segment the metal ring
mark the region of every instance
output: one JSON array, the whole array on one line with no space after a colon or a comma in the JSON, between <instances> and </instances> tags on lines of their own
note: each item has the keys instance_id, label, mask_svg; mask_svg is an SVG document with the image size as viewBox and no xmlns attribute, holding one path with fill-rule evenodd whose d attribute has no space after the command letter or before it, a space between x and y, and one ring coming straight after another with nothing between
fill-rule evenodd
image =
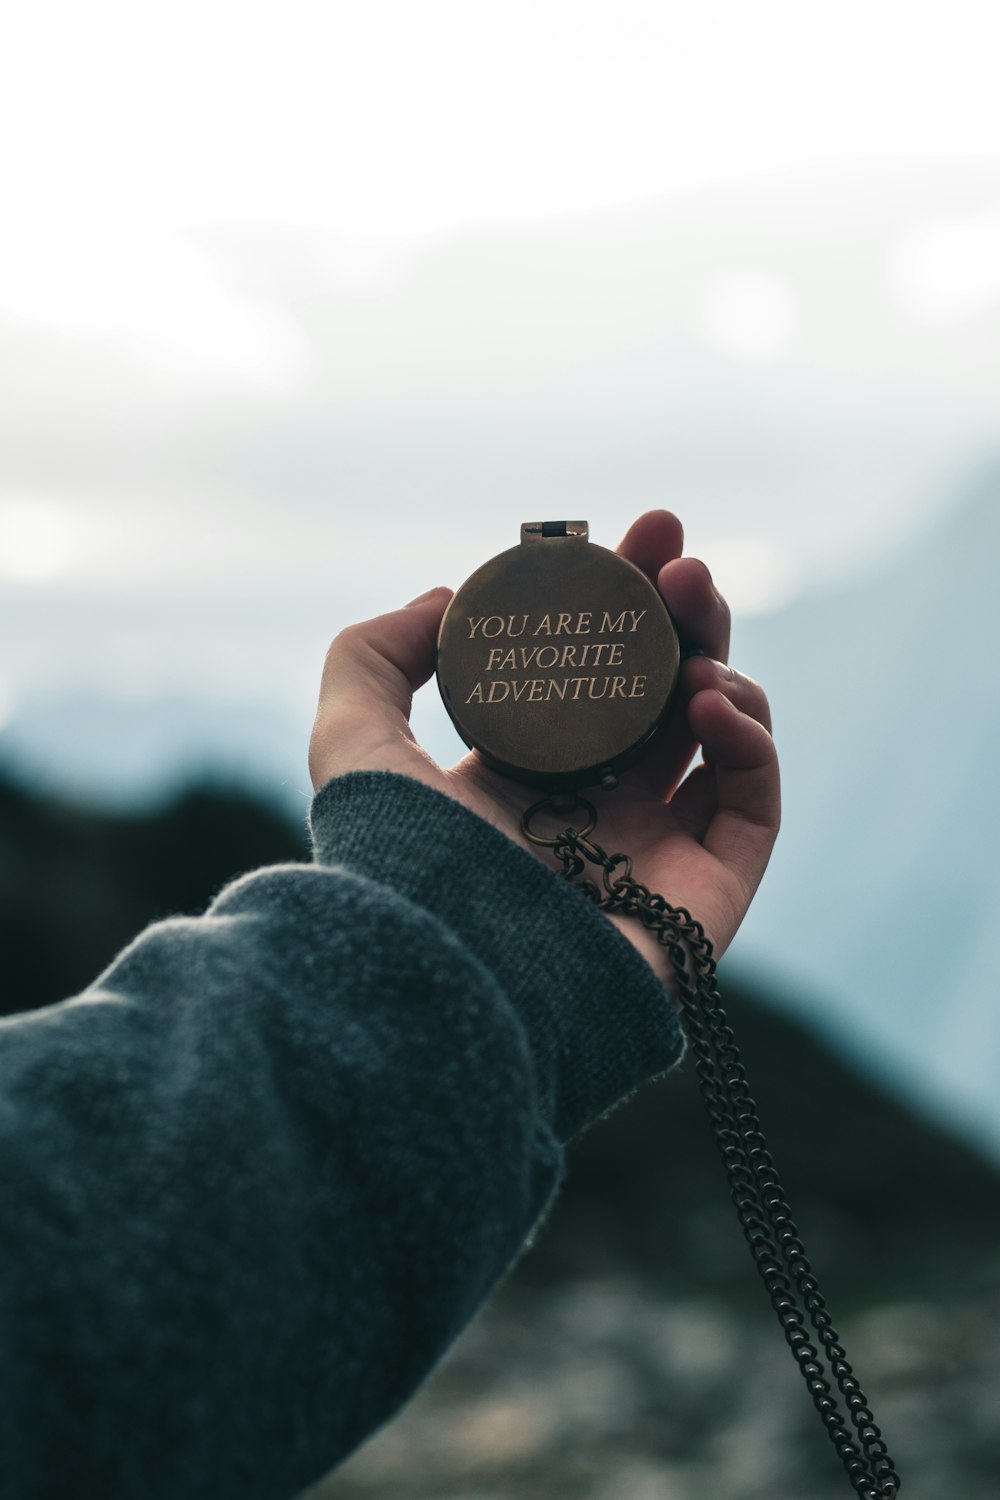
<instances>
[{"instance_id":1,"label":"metal ring","mask_svg":"<svg viewBox=\"0 0 1000 1500\"><path fill-rule=\"evenodd\" d=\"M565 803L567 799L553 795L545 797L528 808L523 815L521 821L521 832L533 843L548 847L553 847L560 842L563 836L563 831L552 837L542 835L532 830L530 821L544 810L559 816L569 816L578 806L586 809L589 820L584 828L578 831L578 836L585 837L596 827L597 813L592 803L578 794L574 794L568 806L557 807L556 803Z\"/></svg>"}]
</instances>

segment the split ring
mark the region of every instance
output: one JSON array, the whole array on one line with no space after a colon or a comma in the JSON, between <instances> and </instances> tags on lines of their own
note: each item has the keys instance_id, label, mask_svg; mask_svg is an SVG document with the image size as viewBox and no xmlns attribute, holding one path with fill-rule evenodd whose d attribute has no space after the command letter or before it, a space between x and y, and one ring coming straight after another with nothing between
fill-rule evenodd
<instances>
[{"instance_id":1,"label":"split ring","mask_svg":"<svg viewBox=\"0 0 1000 1500\"><path fill-rule=\"evenodd\" d=\"M589 800L577 794L568 797L548 796L531 805L524 813L521 820L521 832L533 843L547 847L554 847L562 840L564 830L551 837L538 833L531 828L531 821L540 813L549 812L555 815L568 817L577 807L582 807L586 810L588 821L584 828L577 833L579 837L587 837L595 828L597 820L597 811Z\"/></svg>"}]
</instances>

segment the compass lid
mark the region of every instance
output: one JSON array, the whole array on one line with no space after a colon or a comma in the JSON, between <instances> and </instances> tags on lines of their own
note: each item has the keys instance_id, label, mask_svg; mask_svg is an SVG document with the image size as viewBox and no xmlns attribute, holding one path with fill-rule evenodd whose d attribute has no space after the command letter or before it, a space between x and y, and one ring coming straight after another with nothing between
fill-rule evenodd
<instances>
[{"instance_id":1,"label":"compass lid","mask_svg":"<svg viewBox=\"0 0 1000 1500\"><path fill-rule=\"evenodd\" d=\"M676 684L680 653L676 630L658 591L638 568L607 549L589 542L586 522L524 523L521 544L496 556L474 572L453 597L440 627L436 676L443 701L462 739L497 769L518 780L540 785L581 786L591 784L635 759L664 718Z\"/></svg>"}]
</instances>

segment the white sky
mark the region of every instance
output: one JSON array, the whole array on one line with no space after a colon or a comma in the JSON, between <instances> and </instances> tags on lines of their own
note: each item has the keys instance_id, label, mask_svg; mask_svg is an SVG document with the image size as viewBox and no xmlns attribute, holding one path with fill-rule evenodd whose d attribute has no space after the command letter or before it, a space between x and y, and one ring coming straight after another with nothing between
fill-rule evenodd
<instances>
[{"instance_id":1,"label":"white sky","mask_svg":"<svg viewBox=\"0 0 1000 1500\"><path fill-rule=\"evenodd\" d=\"M354 4L324 0L179 0L171 5L37 0L6 18L0 75L0 137L7 142L3 198L12 223L33 237L82 223L98 227L277 222L333 226L351 236L390 242L465 226L619 204L713 180L861 155L987 153L1000 149L995 73L998 18L992 3L912 4L902 0L843 0L835 7L808 6L793 0L589 3L585 0L368 0Z\"/></svg>"},{"instance_id":2,"label":"white sky","mask_svg":"<svg viewBox=\"0 0 1000 1500\"><path fill-rule=\"evenodd\" d=\"M0 59L0 584L8 590L10 632L0 664L7 703L33 682L135 681L122 619L147 632L140 668L153 681L186 681L194 669L159 622L181 607L208 630L220 598L245 622L262 593L297 601L318 632L437 581L456 583L532 514L587 514L595 537L611 543L639 507L664 502L679 510L741 609L764 608L889 546L953 499L965 473L1000 437L1000 120L996 84L1000 13L993 4L788 3L372 0L361 3L37 3L6 17ZM122 605L103 633L78 601L90 592ZM237 638L217 673L239 685ZM53 625L61 609L76 625L76 651Z\"/></svg>"}]
</instances>

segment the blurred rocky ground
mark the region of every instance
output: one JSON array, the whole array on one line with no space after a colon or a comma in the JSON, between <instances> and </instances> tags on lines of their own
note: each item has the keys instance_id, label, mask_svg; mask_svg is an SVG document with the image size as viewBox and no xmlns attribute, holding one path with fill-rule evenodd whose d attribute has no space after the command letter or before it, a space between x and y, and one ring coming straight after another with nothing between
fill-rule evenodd
<instances>
[{"instance_id":1,"label":"blurred rocky ground","mask_svg":"<svg viewBox=\"0 0 1000 1500\"><path fill-rule=\"evenodd\" d=\"M761 1310L738 1309L709 1295L673 1300L631 1276L580 1280L542 1295L522 1293L512 1282L468 1331L409 1407L324 1484L310 1492L310 1500L841 1500L853 1493L807 1397L763 1295ZM1000 1385L1000 1296L995 1275L990 1286L957 1288L944 1297L890 1300L846 1318L840 1329L903 1479L902 1495L918 1500L996 1500L1000 1475L1000 1433L997 1420Z\"/></svg>"}]
</instances>

